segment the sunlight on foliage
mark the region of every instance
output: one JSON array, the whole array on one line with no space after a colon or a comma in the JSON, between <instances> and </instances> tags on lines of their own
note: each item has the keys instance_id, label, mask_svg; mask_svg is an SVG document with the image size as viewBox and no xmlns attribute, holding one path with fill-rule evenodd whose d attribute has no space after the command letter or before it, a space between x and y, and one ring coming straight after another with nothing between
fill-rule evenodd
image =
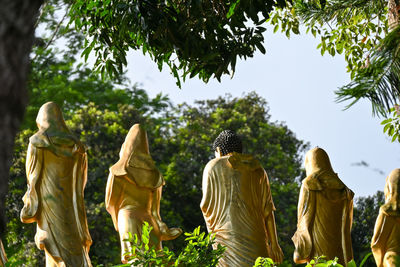
<instances>
[{"instance_id":1,"label":"sunlight on foliage","mask_svg":"<svg viewBox=\"0 0 400 267\"><path fill-rule=\"evenodd\" d=\"M157 266L161 267L166 266L204 267L209 267L216 266L225 249L225 248L218 244L215 250L212 249L213 244L215 244L215 237L211 234L206 235L204 232L200 232L200 226L195 229L192 233L184 233L185 237L186 245L181 252L177 255L166 247L159 251L154 248L149 246L150 235L152 229L147 222L144 222L141 239L136 234L128 239L131 244L131 251L126 253L129 257L129 263L120 265L117 266L141 266L145 267L152 266Z\"/></svg>"},{"instance_id":2,"label":"sunlight on foliage","mask_svg":"<svg viewBox=\"0 0 400 267\"><path fill-rule=\"evenodd\" d=\"M390 113L391 117L386 119L381 122L382 125L384 125L383 132L387 134L387 135L391 137L391 142L395 142L396 140L400 143L400 106L396 105L394 108L390 109Z\"/></svg>"}]
</instances>

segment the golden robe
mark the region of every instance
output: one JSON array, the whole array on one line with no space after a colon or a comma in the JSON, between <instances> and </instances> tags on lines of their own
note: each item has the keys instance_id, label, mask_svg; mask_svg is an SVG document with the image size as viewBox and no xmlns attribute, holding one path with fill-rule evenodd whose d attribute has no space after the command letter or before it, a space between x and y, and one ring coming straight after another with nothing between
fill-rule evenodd
<instances>
[{"instance_id":1,"label":"golden robe","mask_svg":"<svg viewBox=\"0 0 400 267\"><path fill-rule=\"evenodd\" d=\"M394 169L386 179L385 194L385 204L381 206L379 214L377 218L371 244L372 251L376 262L377 267L396 267L396 257L400 257L400 169Z\"/></svg>"},{"instance_id":2,"label":"golden robe","mask_svg":"<svg viewBox=\"0 0 400 267\"><path fill-rule=\"evenodd\" d=\"M332 259L338 256L340 264L344 265L353 258L351 242L351 229L353 204L352 200L354 195L345 185L338 180L331 184L322 182L317 177L307 177L303 182L301 189L301 194L298 209L298 223L297 230L292 239L295 245L295 263L308 262L315 257L325 255L328 259Z\"/></svg>"},{"instance_id":3,"label":"golden robe","mask_svg":"<svg viewBox=\"0 0 400 267\"><path fill-rule=\"evenodd\" d=\"M218 266L240 267L249 266L253 266L257 257L267 257L271 254L269 240L265 224L265 220L275 209L272 199L268 178L266 173L257 160L249 155L245 155L233 152L232 155L225 156L211 160L206 166L203 173L203 197L200 206L209 232L214 232L216 239L216 245L220 244L226 247L223 257L219 260Z\"/></svg>"},{"instance_id":4,"label":"golden robe","mask_svg":"<svg viewBox=\"0 0 400 267\"><path fill-rule=\"evenodd\" d=\"M124 263L126 260L123 254L130 251L130 243L123 240L129 238L129 232L133 235L137 234L140 238L142 231L143 223L147 221L153 229L151 235L150 245L154 245L157 249L161 249L162 234L161 233L158 220L159 215L154 214L160 212L153 209L154 202L159 201L157 198L157 190L162 190L162 186L164 182L162 177L158 171L139 168L132 168L131 174L120 175L116 175L114 169L110 167L110 172L107 183L106 190L106 201L105 199L106 208L112 217L115 228L120 233L122 260ZM151 181L154 184L150 185Z\"/></svg>"},{"instance_id":5,"label":"golden robe","mask_svg":"<svg viewBox=\"0 0 400 267\"><path fill-rule=\"evenodd\" d=\"M59 109L53 102L44 105L39 112L37 122L40 130L31 137L27 153L26 170L28 189L23 198L24 206L21 212L21 221L25 223L37 222L37 231L35 237L35 242L38 248L46 251L46 266L86 267L92 266L88 254L92 241L88 229L84 204L84 189L87 179L87 159L84 147L76 138L71 135L66 127Z\"/></svg>"},{"instance_id":6,"label":"golden robe","mask_svg":"<svg viewBox=\"0 0 400 267\"><path fill-rule=\"evenodd\" d=\"M295 245L294 258L294 262L298 264L309 262L315 257L325 255L329 260L337 257L342 265L346 265L348 261L352 260L353 256L351 240L351 231L353 212L353 199L354 193L344 185L344 184L332 170L329 159L325 151L320 148L316 148L309 151L306 157L306 169L308 176L303 180L300 193L298 207L298 219L297 230L292 239Z\"/></svg>"},{"instance_id":7,"label":"golden robe","mask_svg":"<svg viewBox=\"0 0 400 267\"><path fill-rule=\"evenodd\" d=\"M6 253L5 253L3 245L1 239L0 240L0 265L1 267L5 266L5 264L7 261Z\"/></svg>"},{"instance_id":8,"label":"golden robe","mask_svg":"<svg viewBox=\"0 0 400 267\"><path fill-rule=\"evenodd\" d=\"M120 151L120 160L110 168L110 172L107 183L105 201L106 208L112 218L116 231L119 231L121 246L121 262L127 263L131 249L130 243L126 241L129 237L129 233L136 235L141 238L143 223L147 221L152 228L150 235L149 245L158 249L162 248L161 241L174 239L180 235L183 230L176 228L168 228L164 222L162 222L160 215L160 204L162 189L164 183L164 179L155 164L150 155L146 131L141 128L139 124L134 124L128 133Z\"/></svg>"}]
</instances>

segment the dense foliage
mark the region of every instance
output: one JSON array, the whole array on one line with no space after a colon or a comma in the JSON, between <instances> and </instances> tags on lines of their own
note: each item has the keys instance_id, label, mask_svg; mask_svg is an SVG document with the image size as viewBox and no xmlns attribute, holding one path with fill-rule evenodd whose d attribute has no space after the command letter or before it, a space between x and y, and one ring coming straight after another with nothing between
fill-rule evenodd
<instances>
[{"instance_id":1,"label":"dense foliage","mask_svg":"<svg viewBox=\"0 0 400 267\"><path fill-rule=\"evenodd\" d=\"M43 266L44 253L38 250L34 244L35 224L22 224L19 220L19 213L23 204L21 199L26 189L25 161L28 138L36 131L35 117L40 106L51 99L63 108L68 127L86 144L89 161L88 178L85 195L90 232L94 241L90 254L94 266L109 266L120 261L119 238L104 207L104 192L109 167L117 161L120 147L129 128L135 123L141 123L148 132L151 153L166 182L163 191L161 210L163 220L170 226L182 227L188 233L200 225L205 232L203 217L199 208L201 196L201 180L203 167L213 156L211 145L215 137L224 129L232 129L243 137L244 152L255 155L267 171L271 184L271 189L276 208L276 221L279 240L286 259L290 259L293 252L292 236L296 229L297 203L300 178L305 177L301 165L303 155L308 145L302 141L283 123L271 121L267 102L254 92L235 99L229 95L215 99L172 105L167 97L160 94L152 98L144 90L130 84L123 74L104 80L85 66L77 62L75 56L84 40L83 36L71 30L64 19L59 20L56 14L64 10L66 1L54 0L43 8L42 20L48 30L38 37L32 55L31 75L28 83L31 103L28 108L21 132L17 136L7 202L8 232L4 241L11 265L16 266ZM367 198L356 203L353 236L357 243L353 248L357 259L365 254L369 245L368 233L372 235L372 229L382 195L376 195L371 202ZM183 236L174 241L164 242L164 246L175 252L185 248L185 240ZM56 48L53 43L63 37L64 48ZM235 12L246 7L241 5Z\"/></svg>"},{"instance_id":2,"label":"dense foliage","mask_svg":"<svg viewBox=\"0 0 400 267\"><path fill-rule=\"evenodd\" d=\"M397 58L394 43L387 45L389 34L387 0L370 1L366 0L297 0L287 7L275 9L270 18L270 23L275 26L274 31L280 29L289 37L291 33L299 34L299 24L305 26L306 32L310 32L316 37L320 37L320 43L317 48L320 49L322 55L327 53L333 56L337 54L343 54L347 63L347 69L353 81L348 85L337 91L339 101L350 100L350 106L362 98L370 99L374 113L383 114L398 101L398 90L393 83L384 82L391 77L387 72L390 70L393 60ZM395 70L390 72L396 75Z\"/></svg>"},{"instance_id":3,"label":"dense foliage","mask_svg":"<svg viewBox=\"0 0 400 267\"><path fill-rule=\"evenodd\" d=\"M149 267L153 266L162 267L172 266L181 267L212 267L217 266L219 260L225 250L225 247L215 244L215 237L211 233L207 234L200 231L200 226L190 233L184 233L185 239L185 246L179 254L177 254L165 247L161 251L157 251L154 247L149 246L150 235L151 227L145 221L142 231L141 239L139 239L137 235L131 236L128 240L131 244L131 248L130 252L126 252L129 254L129 263L117 266L134 266ZM212 245L216 245L216 249L213 249Z\"/></svg>"},{"instance_id":4,"label":"dense foliage","mask_svg":"<svg viewBox=\"0 0 400 267\"><path fill-rule=\"evenodd\" d=\"M167 101L161 97L156 101L143 97L140 101L143 106L119 105L116 110L102 109L92 102L80 108L65 112L67 124L88 147L89 171L85 195L90 232L94 241L91 250L91 259L94 264L118 262L119 256L118 234L114 231L110 217L104 209L104 190L109 167L117 161L119 149L128 130L133 123L140 122L148 131L151 152L159 168L164 175L166 182L163 192L162 209L162 217L169 225L182 227L186 231L192 231L196 226L204 224L199 205L201 197L201 177L203 168L212 155L211 147L212 141L222 129L229 128L237 130L243 137L247 152L257 155L269 174L274 199L278 212L276 216L281 245L287 254L291 254L293 250L290 239L295 227L298 186L296 179L300 176L301 155L307 145L296 139L293 133L282 124L268 122L267 103L254 93L238 99L228 97L197 103L193 106L186 104L170 108ZM28 137L33 134L34 129L28 129L21 132L18 139L8 201L8 217L12 218L9 224L10 231L7 237L10 259L36 264L40 252L33 247L34 226L21 224L17 218L22 205L21 197L26 189L24 169L25 154ZM172 249L180 249L185 241L181 238L174 242L165 242ZM136 98L145 92L136 89L133 94ZM284 216L279 212L291 210ZM24 253L28 248L34 253ZM158 109L157 113L150 110Z\"/></svg>"},{"instance_id":5,"label":"dense foliage","mask_svg":"<svg viewBox=\"0 0 400 267\"><path fill-rule=\"evenodd\" d=\"M96 58L96 67L104 73L116 74L120 73L126 64L126 54L129 49L138 49L151 56L161 70L165 63L177 79L178 86L180 82L179 77L198 77L206 82L213 76L220 80L222 74L234 72L237 58L243 58L252 57L257 48L264 53L265 49L263 45L264 39L262 34L265 30L261 25L269 16L269 12L276 6L284 7L287 1L283 0L223 1L179 1L175 0L161 1L113 1L109 0L101 1L86 1L80 0L73 3L71 11L72 20L78 30L83 32L86 36L86 48L83 53L86 57L94 50Z\"/></svg>"}]
</instances>

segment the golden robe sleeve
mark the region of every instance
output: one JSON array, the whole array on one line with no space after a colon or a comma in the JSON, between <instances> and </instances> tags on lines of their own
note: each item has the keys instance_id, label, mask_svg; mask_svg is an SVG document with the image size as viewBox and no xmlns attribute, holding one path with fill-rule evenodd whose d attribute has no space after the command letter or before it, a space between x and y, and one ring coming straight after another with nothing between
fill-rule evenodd
<instances>
[{"instance_id":1,"label":"golden robe sleeve","mask_svg":"<svg viewBox=\"0 0 400 267\"><path fill-rule=\"evenodd\" d=\"M371 245L372 252L377 266L379 267L383 266L384 257L386 252L385 244L389 238L390 232L393 228L393 223L387 222L387 217L381 210L378 215L374 229L374 233L372 238Z\"/></svg>"},{"instance_id":2,"label":"golden robe sleeve","mask_svg":"<svg viewBox=\"0 0 400 267\"><path fill-rule=\"evenodd\" d=\"M304 263L310 260L310 256L312 248L312 240L310 232L310 226L314 217L315 209L315 193L311 191L303 184L301 187L298 206L298 221L297 230L292 239L295 246L294 257L294 262L299 264Z\"/></svg>"},{"instance_id":3,"label":"golden robe sleeve","mask_svg":"<svg viewBox=\"0 0 400 267\"><path fill-rule=\"evenodd\" d=\"M112 218L115 229L118 231L118 215L121 199L120 201L120 196L122 196L122 191L121 185L115 180L118 179L110 170L109 176L107 181L105 199L105 206L107 211L108 211Z\"/></svg>"},{"instance_id":4,"label":"golden robe sleeve","mask_svg":"<svg viewBox=\"0 0 400 267\"><path fill-rule=\"evenodd\" d=\"M204 217L205 218L207 227L209 232L213 230L209 228L209 223L206 222L212 220L208 220L211 216L213 212L213 195L212 197L213 191L212 180L210 176L211 175L210 170L210 169L207 165L203 172L202 187L202 193L203 191L202 199L200 205L200 207L203 213Z\"/></svg>"},{"instance_id":5,"label":"golden robe sleeve","mask_svg":"<svg viewBox=\"0 0 400 267\"><path fill-rule=\"evenodd\" d=\"M26 167L27 183L28 189L23 198L24 205L21 211L20 218L23 223L32 223L37 221L36 215L37 213L39 202L38 195L36 189L36 185L40 177L42 167L43 163L43 150L36 148L33 144L29 143L27 154L26 163Z\"/></svg>"},{"instance_id":6,"label":"golden robe sleeve","mask_svg":"<svg viewBox=\"0 0 400 267\"><path fill-rule=\"evenodd\" d=\"M271 212L276 210L272 199L272 196L270 188L269 180L266 172L263 169L264 176L261 182L262 196L262 202L264 214L264 218L267 218L271 213Z\"/></svg>"},{"instance_id":7,"label":"golden robe sleeve","mask_svg":"<svg viewBox=\"0 0 400 267\"><path fill-rule=\"evenodd\" d=\"M81 151L76 154L76 156L79 159L75 161L74 168L74 174L73 176L74 182L73 182L76 186L76 190L73 191L73 205L76 217L79 221L77 222L79 234L83 243L86 247L88 251L92 242L92 240L89 232L88 227L85 208L84 203L84 189L86 185L87 179L87 154L83 151Z\"/></svg>"}]
</instances>

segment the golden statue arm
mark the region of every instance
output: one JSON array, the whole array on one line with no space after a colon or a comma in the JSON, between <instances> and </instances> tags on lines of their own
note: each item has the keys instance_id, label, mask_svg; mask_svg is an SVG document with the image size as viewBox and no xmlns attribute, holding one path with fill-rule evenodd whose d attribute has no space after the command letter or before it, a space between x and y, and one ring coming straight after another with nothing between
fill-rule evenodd
<instances>
[{"instance_id":1,"label":"golden statue arm","mask_svg":"<svg viewBox=\"0 0 400 267\"><path fill-rule=\"evenodd\" d=\"M110 214L112 218L114 226L117 232L118 230L119 232L118 225L118 214L119 210L120 198L123 194L121 186L116 183L114 179L122 179L117 177L110 171L109 176L107 181L105 199L105 205L106 209Z\"/></svg>"},{"instance_id":2,"label":"golden statue arm","mask_svg":"<svg viewBox=\"0 0 400 267\"><path fill-rule=\"evenodd\" d=\"M161 240L163 241L175 239L177 237L183 232L180 228L168 228L168 226L161 220L160 211L160 203L162 192L162 186L158 186L160 187L156 188L154 194L153 192L152 210L152 214L154 218L155 218L160 230L161 234Z\"/></svg>"},{"instance_id":3,"label":"golden statue arm","mask_svg":"<svg viewBox=\"0 0 400 267\"><path fill-rule=\"evenodd\" d=\"M274 212L272 211L265 221L267 231L271 244L271 254L272 252L271 258L277 263L282 263L283 259L283 253L278 243L276 227L275 222Z\"/></svg>"},{"instance_id":4,"label":"golden statue arm","mask_svg":"<svg viewBox=\"0 0 400 267\"><path fill-rule=\"evenodd\" d=\"M78 229L81 239L88 250L89 250L91 243L92 245L92 241L89 231L88 233L88 228L86 216L86 212L84 204L84 189L86 185L87 179L87 157L86 153L82 154L78 153L75 155L78 157L82 157L82 160L78 160L74 167L74 179L76 179L76 186L77 184L76 190L73 191L73 197L74 199L73 204L75 211L75 213L79 221L78 225Z\"/></svg>"},{"instance_id":5,"label":"golden statue arm","mask_svg":"<svg viewBox=\"0 0 400 267\"><path fill-rule=\"evenodd\" d=\"M309 195L309 194L308 190L304 189L304 185L302 185L300 191L298 204L297 211L297 217L298 223L300 222L302 217L304 216L304 213L306 209L306 207L305 207L308 201Z\"/></svg>"},{"instance_id":6,"label":"golden statue arm","mask_svg":"<svg viewBox=\"0 0 400 267\"><path fill-rule=\"evenodd\" d=\"M292 239L295 245L295 249L293 258L295 263L300 264L305 263L310 260L310 256L312 248L312 241L310 233L309 228L311 221L314 216L315 212L315 206L314 201L315 195L310 195L310 192L303 184L300 190L298 206L298 215L297 230Z\"/></svg>"},{"instance_id":7,"label":"golden statue arm","mask_svg":"<svg viewBox=\"0 0 400 267\"><path fill-rule=\"evenodd\" d=\"M43 151L37 148L30 143L28 147L26 162L26 166L27 184L28 188L27 191L23 197L24 206L21 211L20 218L23 223L32 223L36 221L36 215L38 208L39 203L38 196L36 190L36 183L40 177L43 161Z\"/></svg>"},{"instance_id":8,"label":"golden statue arm","mask_svg":"<svg viewBox=\"0 0 400 267\"><path fill-rule=\"evenodd\" d=\"M265 218L264 223L265 223L267 234L268 235L271 247L271 253L270 257L277 263L282 263L283 259L283 253L279 245L277 235L275 220L274 212L275 208L273 202L268 178L267 174L264 169L263 190L263 200L265 207L264 206Z\"/></svg>"},{"instance_id":9,"label":"golden statue arm","mask_svg":"<svg viewBox=\"0 0 400 267\"><path fill-rule=\"evenodd\" d=\"M385 215L381 212L379 212L379 214L376 220L376 223L374 228L374 232L371 243L371 247L374 247L379 246L379 241L381 241L381 237L384 223L385 223Z\"/></svg>"}]
</instances>

